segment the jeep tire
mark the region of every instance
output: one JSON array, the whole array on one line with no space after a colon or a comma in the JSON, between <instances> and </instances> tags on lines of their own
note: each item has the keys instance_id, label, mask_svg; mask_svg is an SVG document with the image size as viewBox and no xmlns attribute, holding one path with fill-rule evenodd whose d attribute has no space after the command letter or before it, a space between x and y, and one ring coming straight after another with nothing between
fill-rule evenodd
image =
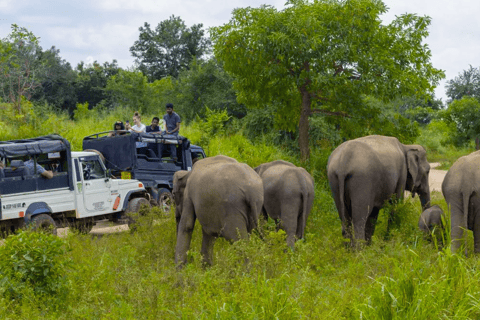
<instances>
[{"instance_id":1,"label":"jeep tire","mask_svg":"<svg viewBox=\"0 0 480 320\"><path fill-rule=\"evenodd\" d=\"M54 234L52 235L57 235L57 227L55 222L51 216L47 214L39 214L31 218L30 226L31 224L32 226L34 231L44 231Z\"/></svg>"}]
</instances>

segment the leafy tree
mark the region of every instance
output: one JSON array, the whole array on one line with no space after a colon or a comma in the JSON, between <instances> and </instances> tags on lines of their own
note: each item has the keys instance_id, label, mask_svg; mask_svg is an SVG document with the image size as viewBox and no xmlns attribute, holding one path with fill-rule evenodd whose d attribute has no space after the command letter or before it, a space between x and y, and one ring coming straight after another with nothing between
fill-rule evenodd
<instances>
[{"instance_id":1,"label":"leafy tree","mask_svg":"<svg viewBox=\"0 0 480 320\"><path fill-rule=\"evenodd\" d=\"M13 103L15 107L14 111L21 115L22 96L29 100L37 87L41 85L37 78L43 71L43 66L39 64L36 58L37 51L42 49L39 45L39 38L25 28L12 23L12 31L7 37L0 41L0 50L2 54L0 60L0 93L4 102Z\"/></svg>"},{"instance_id":2,"label":"leafy tree","mask_svg":"<svg viewBox=\"0 0 480 320\"><path fill-rule=\"evenodd\" d=\"M120 70L119 73L108 79L106 90L109 102L113 106L121 106L140 111L143 113L147 112L160 116L159 112L164 112L164 107L167 102L168 93L172 90L173 85L170 77L157 80L152 83L148 83L146 76L139 71L132 71Z\"/></svg>"},{"instance_id":3,"label":"leafy tree","mask_svg":"<svg viewBox=\"0 0 480 320\"><path fill-rule=\"evenodd\" d=\"M91 65L86 65L82 62L77 65L76 70L78 77L76 85L76 93L79 103L83 104L87 102L91 109L94 107L107 97L105 90L109 78L118 73L121 68L118 65L115 59L110 63L106 62L102 65L96 61Z\"/></svg>"},{"instance_id":4,"label":"leafy tree","mask_svg":"<svg viewBox=\"0 0 480 320\"><path fill-rule=\"evenodd\" d=\"M429 124L434 117L438 110L442 110L444 107L443 103L441 99L428 98L427 100L418 98L414 96L410 96L408 97L399 97L394 100L389 104L394 110L398 112L402 115L423 125Z\"/></svg>"},{"instance_id":5,"label":"leafy tree","mask_svg":"<svg viewBox=\"0 0 480 320\"><path fill-rule=\"evenodd\" d=\"M230 116L241 118L246 115L246 110L245 106L237 102L236 92L233 87L233 80L231 76L227 74L221 65L214 58L204 62L194 59L191 64L189 69L181 72L175 84L174 92L176 105L178 105L178 109L184 119L188 121L194 119L196 115L201 117L205 117L207 108L214 110L226 110Z\"/></svg>"},{"instance_id":6,"label":"leafy tree","mask_svg":"<svg viewBox=\"0 0 480 320\"><path fill-rule=\"evenodd\" d=\"M41 50L37 51L37 60L44 66L44 72L38 77L41 85L37 87L31 99L38 102L44 102L54 107L64 110L72 111L75 107L77 100L75 88L77 77L77 75L69 63L60 57L59 53L60 51L54 47L53 47L48 50L42 51Z\"/></svg>"},{"instance_id":7,"label":"leafy tree","mask_svg":"<svg viewBox=\"0 0 480 320\"><path fill-rule=\"evenodd\" d=\"M451 80L448 80L446 86L446 95L450 98L449 103L455 100L460 100L464 96L472 96L480 100L480 68L475 68L470 65L470 68L467 70L463 70L458 76Z\"/></svg>"},{"instance_id":8,"label":"leafy tree","mask_svg":"<svg viewBox=\"0 0 480 320\"><path fill-rule=\"evenodd\" d=\"M140 70L148 77L149 81L153 81L168 76L177 77L180 71L188 68L191 61L194 57L201 59L203 55L208 53L210 45L210 40L204 36L203 24L197 24L188 29L182 19L173 15L170 18L159 23L155 30L152 30L149 24L145 22L144 26L139 28L140 33L139 38L129 50L135 58Z\"/></svg>"},{"instance_id":9,"label":"leafy tree","mask_svg":"<svg viewBox=\"0 0 480 320\"><path fill-rule=\"evenodd\" d=\"M459 100L455 100L449 105L448 109L440 113L441 116L447 124L453 124L457 127L456 136L457 145L461 146L464 145L473 139L475 139L476 149L480 150L480 103L476 98L465 96Z\"/></svg>"},{"instance_id":10,"label":"leafy tree","mask_svg":"<svg viewBox=\"0 0 480 320\"><path fill-rule=\"evenodd\" d=\"M309 116L314 112L338 116L353 116L364 112L361 96L365 94L388 100L400 95L411 95L422 96L433 92L434 87L443 76L443 72L432 67L428 46L422 43L428 33L429 17L420 17L413 14L405 14L398 17L387 26L381 24L380 15L387 11L385 4L378 0L325 0L311 2L307 0L289 0L284 10L280 11L271 6L240 8L234 10L232 19L225 25L211 29L215 57L224 63L225 70L234 76L239 101L250 107L262 107L271 102L276 102L283 107L278 109L277 125L292 131L297 124L299 131L299 143L302 160L309 158Z\"/></svg>"}]
</instances>

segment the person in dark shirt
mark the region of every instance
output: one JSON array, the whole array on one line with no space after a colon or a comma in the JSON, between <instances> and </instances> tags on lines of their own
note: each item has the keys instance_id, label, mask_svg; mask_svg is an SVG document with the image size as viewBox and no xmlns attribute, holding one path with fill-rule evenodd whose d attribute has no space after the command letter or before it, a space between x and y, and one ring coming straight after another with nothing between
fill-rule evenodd
<instances>
[{"instance_id":1,"label":"person in dark shirt","mask_svg":"<svg viewBox=\"0 0 480 320\"><path fill-rule=\"evenodd\" d=\"M146 127L146 132L150 134L161 134L161 131L159 125L159 118L157 117L153 117L151 124L151 125ZM150 156L151 155L156 157L156 154L159 153L157 148L157 144L153 143L148 143L147 145L147 149L152 151L148 151L146 152L150 152ZM152 154L151 152L152 152L154 153Z\"/></svg>"},{"instance_id":2,"label":"person in dark shirt","mask_svg":"<svg viewBox=\"0 0 480 320\"><path fill-rule=\"evenodd\" d=\"M179 115L173 111L173 104L169 102L166 106L166 110L167 114L164 115L163 120L164 118L165 128L165 134L176 135L178 135L180 126L181 120Z\"/></svg>"},{"instance_id":3,"label":"person in dark shirt","mask_svg":"<svg viewBox=\"0 0 480 320\"><path fill-rule=\"evenodd\" d=\"M166 110L167 114L163 116L165 126L165 130L164 133L168 135L171 135L178 136L179 132L180 124L181 120L179 115L173 111L173 105L172 103L168 103L167 105L166 103ZM177 159L176 144L170 144L171 157L176 163Z\"/></svg>"},{"instance_id":4,"label":"person in dark shirt","mask_svg":"<svg viewBox=\"0 0 480 320\"><path fill-rule=\"evenodd\" d=\"M150 126L146 127L146 131L147 133L156 134L160 134L159 119L158 117L153 117L152 121Z\"/></svg>"}]
</instances>

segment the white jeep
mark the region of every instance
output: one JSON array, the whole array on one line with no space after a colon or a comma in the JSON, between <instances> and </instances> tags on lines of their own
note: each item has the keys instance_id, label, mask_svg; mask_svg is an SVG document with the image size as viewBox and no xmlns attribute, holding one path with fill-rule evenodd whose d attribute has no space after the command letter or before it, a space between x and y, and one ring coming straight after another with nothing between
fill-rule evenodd
<instances>
[{"instance_id":1,"label":"white jeep","mask_svg":"<svg viewBox=\"0 0 480 320\"><path fill-rule=\"evenodd\" d=\"M7 141L0 142L0 159L4 165L0 170L0 229L4 232L11 232L26 225L31 225L35 228L50 228L55 235L57 227L73 227L86 234L91 230L96 221L107 219L114 222L123 223L132 221L127 214L131 212L137 212L143 204L150 207L150 196L140 181L136 180L113 179L99 155L94 152L71 152L69 142L57 134L30 139ZM49 178L39 172L44 169L53 173L53 177Z\"/></svg>"}]
</instances>

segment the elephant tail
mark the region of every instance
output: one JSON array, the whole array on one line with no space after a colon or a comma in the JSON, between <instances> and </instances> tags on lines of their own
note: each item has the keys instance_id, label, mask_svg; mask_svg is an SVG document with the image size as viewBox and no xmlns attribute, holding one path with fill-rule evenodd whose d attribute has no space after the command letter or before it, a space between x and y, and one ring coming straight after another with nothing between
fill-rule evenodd
<instances>
[{"instance_id":1,"label":"elephant tail","mask_svg":"<svg viewBox=\"0 0 480 320\"><path fill-rule=\"evenodd\" d=\"M250 233L252 230L257 229L258 225L258 220L261 214L262 214L263 206L263 193L261 199L261 200L256 197L248 197L248 195L247 194L246 203L248 207L249 207L250 211L247 215L247 231ZM262 190L263 192L263 188L262 186Z\"/></svg>"},{"instance_id":2,"label":"elephant tail","mask_svg":"<svg viewBox=\"0 0 480 320\"><path fill-rule=\"evenodd\" d=\"M340 219L341 217L342 222L343 222L347 221L346 216L345 195L345 177L341 175L337 175L338 187L339 208L338 208Z\"/></svg>"}]
</instances>

